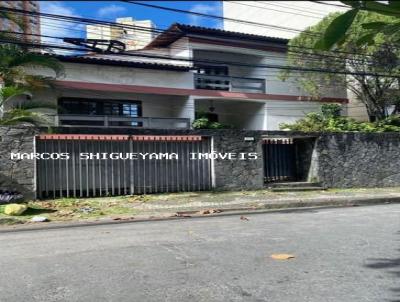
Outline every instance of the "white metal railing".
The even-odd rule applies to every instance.
[[[200,89],[221,90],[235,92],[242,92],[265,93],[266,89],[265,79],[251,78],[240,77],[224,76],[217,76],[201,74],[194,74],[195,88]]]
[[[55,126],[76,126],[83,127],[81,126],[94,127],[129,127],[142,128],[175,129],[181,128],[186,129],[190,128],[190,119],[186,118],[175,118],[153,117],[135,117],[121,116],[99,115],[78,115],[67,114],[63,115],[55,115]]]

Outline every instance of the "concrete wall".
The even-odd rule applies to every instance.
[[[243,64],[258,65],[287,65],[286,59],[287,53],[278,52],[253,50],[248,50],[240,48],[224,46],[223,51],[219,50],[220,47],[200,44],[193,44],[192,47],[195,47],[193,54],[194,59],[201,60],[213,60],[225,62],[225,61]],[[264,79],[266,82],[266,93],[273,94],[304,96],[310,95],[305,91],[299,85],[294,79],[296,75],[294,72],[287,81],[282,81],[279,77],[281,70],[277,69],[247,66],[243,66],[231,65],[227,62],[230,76]],[[332,97],[347,98],[346,90],[333,86],[332,87],[326,86],[321,93],[323,97]]]
[[[100,92],[80,90],[60,89],[55,90],[51,89],[46,89],[35,92],[34,95],[33,100],[38,101],[44,101],[57,106],[57,100],[62,97],[70,97],[111,100],[124,100],[141,101],[142,107],[142,117],[185,118],[194,119],[194,101],[190,97],[182,96],[159,95],[153,94],[124,93]],[[48,113],[55,115],[56,111],[53,110]]]
[[[214,113],[218,114],[219,122],[225,124],[234,126],[235,129],[248,130],[261,130],[266,129],[265,120],[266,119],[265,106],[265,102],[259,102],[228,100],[218,99],[214,100],[202,99],[196,99],[195,106],[197,112],[209,112],[210,105],[215,108]]]
[[[175,88],[185,88],[189,89],[194,88],[193,73],[189,72],[162,70],[150,69],[126,67],[99,65],[75,63],[62,63],[65,67],[65,76],[62,80],[97,83],[118,84],[130,85],[149,86]],[[51,76],[54,73],[46,69],[35,68],[34,70],[28,70],[30,73]]]
[[[298,120],[304,117],[307,113],[314,112],[319,112],[322,104],[317,102],[311,102],[289,101],[267,101],[266,104],[266,122],[265,129],[271,131],[280,129],[280,124],[285,123],[293,123]]]

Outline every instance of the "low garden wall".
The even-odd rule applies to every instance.
[[[78,130],[71,128],[60,128],[52,130],[56,133],[85,134],[120,134],[141,135],[145,134],[160,135],[200,135],[212,137],[213,150],[217,152],[232,153],[258,153],[258,159],[218,159],[214,160],[213,177],[214,185],[216,190],[233,190],[260,189],[264,187],[264,165],[262,153],[262,137],[292,137],[296,143],[297,157],[297,170],[301,179],[312,181],[319,181],[326,187],[348,188],[355,187],[373,187],[400,186],[400,134],[394,133],[354,133],[322,134],[307,134],[277,131],[203,130],[172,130],[83,128]],[[34,135],[46,130],[39,131],[25,127],[0,127],[0,189],[17,190],[29,197],[34,196],[35,184],[35,165],[34,160],[19,160],[10,158],[10,152],[29,153],[34,152]]]

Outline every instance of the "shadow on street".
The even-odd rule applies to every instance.
[[[387,301],[394,302],[400,302],[400,249],[397,249],[398,253],[397,257],[391,258],[375,258],[367,259],[368,263],[368,264],[365,265],[367,268],[383,270],[384,272],[393,276],[399,279],[399,286],[394,288],[389,288],[390,291],[394,293],[394,299]],[[397,234],[400,235],[400,231],[398,231]]]

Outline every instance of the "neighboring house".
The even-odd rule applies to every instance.
[[[223,16],[227,19],[224,19],[223,28],[226,30],[247,33],[257,33],[261,35],[290,39],[294,37],[308,27],[316,24],[329,14],[337,12],[344,12],[348,9],[339,1],[223,1]],[[359,101],[349,90],[348,93],[349,102],[346,109],[347,115],[358,120],[368,120],[368,115],[364,104]],[[246,22],[231,21],[240,19]],[[264,26],[259,24],[265,24]]]
[[[318,111],[323,102],[347,103],[345,90],[339,87],[327,88],[324,97],[318,100],[312,100],[291,81],[283,82],[278,78],[279,68],[264,68],[270,65],[285,65],[285,51],[287,40],[262,36],[180,24],[173,24],[170,28],[157,37],[141,51],[129,52],[125,55],[106,55],[98,54],[82,56],[57,56],[66,67],[66,76],[56,82],[56,89],[38,92],[37,99],[51,100],[60,107],[55,120],[56,125],[82,127],[88,126],[111,127],[181,128],[189,128],[199,112],[208,113],[213,120],[239,129],[260,130],[279,130],[279,124],[295,121],[309,112]]]

